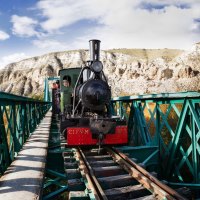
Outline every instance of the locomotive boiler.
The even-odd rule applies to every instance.
[[[60,130],[65,136],[68,146],[77,145],[91,145],[126,144],[128,139],[127,128],[126,121],[117,116],[113,116],[110,109],[111,107],[111,89],[108,84],[107,80],[103,71],[103,65],[100,59],[100,40],[89,40],[90,50],[90,60],[86,62],[85,66],[78,68],[73,68],[63,69],[59,71],[60,81],[59,99],[60,105]]]

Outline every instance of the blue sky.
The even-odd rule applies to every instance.
[[[0,68],[9,63],[25,58],[39,55],[54,51],[60,51],[73,49],[88,48],[88,40],[93,38],[102,40],[102,49],[119,48],[167,48],[190,49],[194,43],[200,42],[200,0],[132,0],[0,0]]]

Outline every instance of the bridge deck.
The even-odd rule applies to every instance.
[[[30,199],[38,200],[42,191],[42,187],[46,160],[48,144],[51,122],[52,114],[50,110],[40,124],[27,141],[24,145],[22,150],[19,153],[16,159],[7,170],[0,180],[0,199],[5,200],[19,200],[17,199],[24,200]]]

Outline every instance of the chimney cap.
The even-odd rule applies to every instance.
[[[100,40],[96,39],[92,39],[90,40],[89,41],[89,42],[92,41],[102,42]]]

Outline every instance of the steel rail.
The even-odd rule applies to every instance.
[[[129,158],[124,154],[115,149],[111,148],[106,148],[106,149],[117,163],[121,166],[134,178],[139,182],[147,189],[151,191],[157,197],[155,198],[161,199],[165,198],[169,200],[175,199],[180,200],[186,200],[184,197],[177,193],[177,192],[161,182],[156,178],[154,177],[148,172],[143,168],[137,164]]]
[[[85,170],[86,178],[90,184],[92,190],[93,190],[97,200],[108,200],[98,181],[94,174],[92,169],[85,156],[82,150],[80,149],[82,148],[78,148],[78,150],[77,154],[79,158],[83,169]]]
[[[88,183],[87,189],[91,190],[93,193],[95,197],[95,199],[100,200],[99,195],[98,195],[95,187],[92,181],[92,179],[87,167],[83,158],[82,153],[79,148],[75,150],[77,158],[79,161],[79,168],[82,175],[83,176],[85,177]]]
[[[105,149],[107,153],[113,160],[115,162],[124,170],[128,172],[130,176],[131,176],[142,185],[141,186],[149,191],[155,198],[156,199],[161,200],[165,199],[170,200],[186,200],[186,198],[185,198],[169,187],[161,182],[156,178],[154,177],[148,172],[125,155],[119,151],[113,148],[106,147]],[[86,183],[86,188],[91,191],[94,195],[95,199],[100,200],[107,200],[108,198],[104,190],[98,180],[94,172],[94,170],[91,166],[89,161],[88,161],[84,151],[79,147],[77,148],[76,149],[75,154],[76,160],[79,160],[79,169],[82,175],[82,177],[86,179],[87,185]]]

